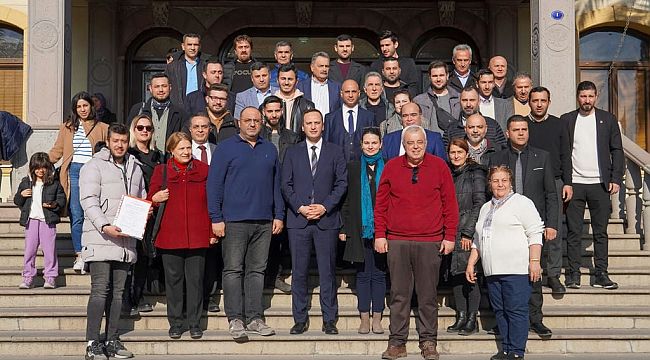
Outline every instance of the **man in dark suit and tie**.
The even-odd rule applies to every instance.
[[[343,104],[341,108],[334,110],[325,116],[325,131],[323,135],[325,141],[336,144],[343,148],[346,162],[354,159],[359,160],[361,153],[360,147],[362,130],[367,127],[376,126],[375,118],[373,113],[359,106],[360,89],[358,84],[353,80],[346,80],[343,84],[340,91]]]
[[[341,147],[323,140],[322,135],[324,126],[322,114],[317,109],[309,109],[303,115],[303,130],[307,139],[289,148],[286,152],[282,166],[281,189],[287,205],[286,225],[288,232],[292,263],[292,311],[295,324],[290,330],[290,334],[302,334],[308,329],[308,307],[309,297],[307,291],[310,258],[312,243],[315,248],[320,284],[320,305],[323,316],[323,331],[327,334],[337,334],[336,321],[338,315],[337,290],[335,278],[335,264],[338,233],[341,226],[340,207],[347,189],[347,166]]]
[[[507,134],[510,147],[490,155],[489,166],[505,165],[512,169],[514,176],[514,191],[531,199],[545,224],[544,241],[541,259],[530,259],[530,261],[539,261],[543,269],[550,258],[557,257],[558,251],[561,258],[561,239],[557,239],[557,210],[558,203],[556,191],[555,180],[550,154],[543,150],[528,145],[528,120],[520,115],[513,115],[507,121]],[[542,323],[543,316],[542,311],[543,299],[541,281],[537,281],[533,283],[533,288],[529,303],[529,312],[530,328],[544,339],[552,337],[552,331]]]
[[[391,159],[405,154],[405,149],[402,143],[402,135],[403,129],[386,134],[383,140],[382,151],[383,157],[387,159]],[[404,128],[411,125],[415,125],[422,126],[422,112],[420,106],[413,102],[403,105],[401,110],[402,124]],[[425,129],[427,141],[426,152],[437,156],[446,161],[447,157],[444,145],[440,133]]]
[[[577,88],[578,109],[561,116],[561,120],[568,124],[569,132],[569,140],[572,147],[572,172],[573,196],[566,211],[568,232],[567,241],[567,254],[569,266],[565,275],[566,287],[574,289],[580,288],[580,269],[582,253],[581,241],[585,204],[589,206],[593,236],[595,278],[592,286],[613,290],[618,288],[618,284],[612,281],[608,275],[608,239],[607,228],[611,206],[610,195],[616,195],[620,188],[625,167],[621,135],[617,120],[613,114],[595,108],[598,94],[595,84],[589,81],[582,81]]]
[[[309,78],[298,82],[297,89],[303,92],[305,98],[313,102],[316,108],[323,114],[327,114],[341,106],[339,93],[341,84],[328,78],[330,70],[329,55],[325,52],[320,51],[313,54],[311,61],[310,68],[313,75]]]
[[[367,68],[363,65],[355,61],[350,59],[351,55],[354,51],[354,47],[351,35],[343,34],[338,36],[334,49],[338,56],[338,58],[330,62],[330,71],[329,78],[334,81],[341,83],[348,79],[354,80],[359,84],[363,84],[364,77],[367,72]]]

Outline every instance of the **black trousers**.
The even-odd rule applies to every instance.
[[[204,283],[203,297],[206,305],[210,298],[210,297],[216,294],[217,290],[221,288],[221,281],[223,268],[222,247],[222,243],[218,242],[217,244],[213,245],[206,250],[205,258]]]
[[[285,227],[279,235],[272,235],[272,237],[269,248],[269,252],[266,271],[265,274],[265,284],[271,287],[280,273],[284,270],[291,270],[291,254],[289,248],[288,233]]]
[[[573,197],[568,206],[566,211],[568,232],[567,241],[567,252],[569,271],[572,275],[580,272],[582,252],[582,234],[583,230],[585,205],[589,206],[593,238],[594,265],[596,274],[603,273],[607,273],[608,265],[608,237],[607,230],[608,222],[611,211],[611,202],[609,193],[604,184],[581,184],[573,183]]]
[[[177,249],[173,250],[160,250],[164,267],[167,304],[167,315],[169,323],[171,327],[194,327],[199,325],[203,309],[203,280],[205,268],[205,261],[206,249]],[[186,311],[186,320],[183,314],[184,307]]]

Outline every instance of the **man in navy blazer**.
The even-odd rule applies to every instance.
[[[327,114],[332,111],[341,107],[340,97],[339,95],[341,87],[340,83],[329,79],[329,71],[330,67],[329,56],[326,52],[321,51],[315,53],[312,57],[310,67],[312,75],[309,79],[298,81],[297,88],[303,92],[305,98],[313,102],[316,108],[323,114]]]
[[[391,159],[399,156],[405,153],[401,140],[402,130],[389,133],[385,136],[382,142],[382,153],[384,158]],[[402,105],[402,124],[404,128],[411,125],[415,125],[422,126],[422,112],[419,104],[413,102]],[[425,129],[427,143],[426,152],[439,157],[447,162],[447,156],[441,135],[439,133]]]
[[[292,311],[295,324],[290,330],[290,334],[301,334],[308,329],[308,310],[309,298],[307,290],[312,243],[315,248],[320,284],[320,305],[323,316],[323,331],[327,334],[338,334],[336,323],[338,311],[335,265],[338,233],[341,226],[340,207],[347,189],[347,168],[342,149],[338,146],[324,141],[322,135],[324,124],[322,114],[316,109],[308,109],[303,115],[303,130],[307,139],[287,149],[282,166],[281,189],[287,205],[286,225],[288,232],[292,263]]]
[[[270,78],[268,65],[261,62],[256,62],[251,65],[251,79],[254,86],[236,94],[234,117],[238,120],[241,113],[244,108],[251,106],[256,108],[260,106],[266,98],[276,92],[277,88],[270,86]]]
[[[360,145],[361,143],[361,135],[364,128],[377,126],[375,119],[374,113],[359,106],[360,89],[356,81],[350,79],[343,82],[340,93],[343,103],[342,107],[331,112],[325,116],[325,131],[323,135],[325,141],[336,144],[343,148],[346,162],[360,159],[361,153]]]

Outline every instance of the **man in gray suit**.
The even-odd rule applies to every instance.
[[[512,101],[492,96],[495,85],[495,77],[493,72],[488,69],[483,69],[478,72],[477,88],[478,87],[480,98],[480,113],[485,116],[492,118],[497,122],[503,131],[507,131],[507,121],[514,113],[514,107]]]
[[[239,119],[241,113],[243,109],[250,106],[258,108],[265,98],[273,94],[278,89],[270,86],[270,75],[269,67],[265,64],[261,62],[256,62],[251,65],[251,79],[254,86],[242,92],[240,92],[236,95],[235,108],[235,118]]]
[[[350,59],[351,55],[354,51],[354,45],[352,42],[352,37],[346,34],[338,35],[334,50],[337,54],[337,59],[330,62],[329,79],[341,83],[348,79],[353,79],[361,86],[363,83],[364,77],[367,71],[366,67],[361,64]]]

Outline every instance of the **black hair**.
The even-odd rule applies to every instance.
[[[278,70],[278,79],[279,77],[281,72],[286,72],[293,71],[295,76],[297,76],[297,71],[295,65],[291,63],[287,64],[285,64],[280,66]]]
[[[222,66],[223,69],[223,65],[221,62],[217,57],[213,56],[211,56],[205,61],[202,67],[202,71],[203,73],[207,73],[207,68],[209,64],[218,64]]]
[[[394,105],[395,103],[395,99],[397,95],[407,95],[410,102],[411,100],[412,102],[412,97],[410,93],[407,89],[400,89],[394,93],[391,100]]]
[[[89,112],[88,119],[96,121],[96,112],[93,105],[92,97],[87,91],[82,91],[74,95],[71,102],[71,115],[66,122],[66,127],[72,130],[77,131],[80,124],[80,118],[77,113],[77,105],[79,100],[84,100],[90,104],[90,108]]]
[[[282,99],[274,95],[269,95],[271,96],[266,97],[260,106],[260,109],[262,109],[267,105],[273,103],[277,103],[282,104]]]
[[[494,73],[489,69],[480,69],[477,74],[477,79],[479,79],[484,75],[490,75],[494,76]]]
[[[510,116],[507,121],[507,124],[506,129],[508,129],[511,123],[518,122],[528,122],[528,121],[525,116],[515,114],[515,115]]]
[[[371,127],[366,127],[362,129],[361,139],[363,142],[363,137],[368,134],[376,135],[380,140],[381,142],[382,138],[380,128],[375,126],[369,126]]]
[[[35,152],[31,157],[29,163],[29,173],[31,178],[32,186],[34,186],[37,178],[35,172],[38,169],[45,168],[45,173],[43,179],[44,185],[50,185],[54,180],[54,167],[52,163],[49,158],[48,154],[44,152]]]
[[[385,30],[380,34],[379,39],[380,41],[386,39],[390,39],[393,43],[398,42],[398,35],[390,30]]]
[[[582,91],[589,90],[593,90],[597,95],[597,90],[596,86],[593,82],[589,81],[583,81],[578,84],[577,88],[576,97]]]
[[[250,67],[251,72],[254,71],[258,71],[264,68],[269,69],[268,65],[262,62],[258,61],[257,61],[253,63],[252,63]]]
[[[324,120],[322,113],[318,109],[314,108],[312,109],[308,109],[304,111],[303,116],[303,124],[306,115],[312,113],[317,113],[320,115],[321,121],[325,121]]]
[[[351,41],[352,39],[352,37],[350,35],[346,34],[342,34],[338,36],[337,35],[336,41]]]
[[[533,87],[529,93],[529,99],[532,93],[539,93],[546,92],[548,96],[548,100],[550,100],[550,92],[548,88],[541,86],[536,86],[538,87]]]
[[[114,123],[109,126],[108,130],[107,139],[109,139],[113,133],[121,135],[126,135],[128,139],[130,135],[129,130],[126,125],[119,123]]]

